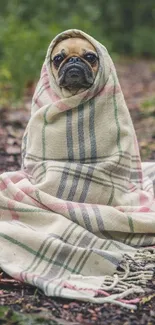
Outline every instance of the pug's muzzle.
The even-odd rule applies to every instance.
[[[88,64],[85,62],[79,57],[75,56],[71,57],[63,64],[58,72],[59,84],[61,87],[65,87],[71,89],[79,89],[83,87],[88,88],[93,84],[94,80],[94,76],[93,72]]]

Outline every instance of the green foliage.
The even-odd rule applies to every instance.
[[[13,309],[6,307],[1,307],[0,310],[0,324],[17,325],[39,325],[37,324],[44,325],[66,325],[69,323],[61,319],[56,319],[48,310],[43,312],[38,312],[40,311],[34,313],[33,306],[27,304],[27,311],[30,313],[17,312],[16,310],[16,313]],[[18,304],[18,301],[16,301],[16,304]]]
[[[4,81],[9,81],[14,83],[17,94],[19,94],[20,89],[24,87],[27,82],[34,79],[34,78],[38,77],[38,72],[41,66],[41,63],[45,55],[45,51],[47,39],[50,38],[48,28],[45,35],[44,29],[40,29],[40,33],[38,29],[31,29],[24,23],[19,23],[21,22],[10,19],[8,26],[3,33],[3,38],[1,38],[1,42],[4,48],[1,63],[2,68],[1,73],[1,79]]]
[[[74,1],[70,0],[63,0],[59,1],[55,0],[32,0],[0,0],[0,84],[1,98],[4,85],[12,85],[12,93],[19,97],[26,84],[31,81],[38,78],[41,66],[45,56],[47,48],[52,38],[61,31],[71,28],[79,28],[92,35],[104,44],[110,52],[119,54],[155,56],[155,44],[154,40],[155,30],[155,0],[136,0],[131,3],[131,0],[99,0],[95,2],[91,0],[86,0],[84,3],[83,0]]]
[[[149,97],[148,99],[144,99],[146,100],[142,102],[140,109],[141,114],[144,114],[142,115],[146,117],[151,116],[155,116],[155,97],[151,97],[151,98]]]
[[[147,57],[154,56],[155,54],[155,37],[154,39],[155,31],[155,25],[154,27],[142,26],[143,27],[139,27],[135,28],[135,29],[133,37],[133,53],[136,55],[140,55],[142,54],[146,56]]]

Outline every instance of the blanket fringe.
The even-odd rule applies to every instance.
[[[89,301],[96,303],[110,303],[114,304],[130,309],[137,309],[136,304],[140,302],[143,298],[145,292],[145,288],[147,281],[151,280],[153,276],[155,267],[155,248],[147,248],[138,250],[133,258],[125,253],[123,259],[118,268],[117,273],[112,276],[105,276],[100,289],[92,289],[84,287],[80,288],[77,286],[70,285],[67,281],[64,283],[64,287],[72,290],[79,291],[87,293],[90,291],[94,292],[94,297],[89,297]],[[137,297],[129,297],[135,295]],[[128,297],[129,299],[123,299]]]
[[[112,277],[106,276],[103,284],[102,285],[102,289],[107,292],[118,292],[115,294],[111,294],[108,298],[108,302],[116,303],[116,300],[118,300],[127,308],[131,308],[131,306],[126,299],[125,306],[124,302],[120,300],[132,294],[141,293],[145,293],[144,287],[148,281],[152,279],[154,273],[155,267],[155,248],[146,248],[138,250],[133,258],[125,253],[123,259],[119,266],[119,271]],[[122,270],[124,271],[122,276]]]

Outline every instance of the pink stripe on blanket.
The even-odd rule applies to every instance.
[[[114,91],[114,87],[110,85],[111,86],[107,85],[101,89],[97,94],[96,97],[104,97],[108,95],[111,95],[112,96]],[[121,87],[117,86],[115,88],[115,94],[117,94],[121,92],[120,88]]]
[[[33,98],[34,103],[37,105],[37,108],[41,108],[43,106],[43,102],[38,98],[40,97],[35,97],[37,98]]]
[[[62,213],[62,214],[66,212],[68,212],[68,208],[66,203],[58,203],[60,202],[57,203],[47,204],[47,206],[50,210],[55,212],[58,213]]]
[[[2,175],[0,179],[0,190],[2,190],[2,191],[8,187],[8,184],[12,183],[15,184],[19,182],[20,181],[25,178],[25,173],[21,173],[13,172],[15,173],[11,173],[8,175],[4,174],[6,173],[2,174]]]
[[[146,205],[145,206],[151,205],[150,198],[148,197],[148,193],[147,193],[143,191],[140,193],[140,205],[142,206]]]
[[[23,198],[26,197],[24,198],[28,197],[28,198],[33,205],[34,206],[41,208],[45,210],[46,206],[41,203],[35,198],[32,195],[36,196],[36,189],[32,186],[28,186],[21,188],[22,193],[21,191],[22,194],[23,192]]]
[[[64,111],[70,109],[70,107],[69,107],[63,103],[58,95],[53,91],[51,87],[47,88],[46,89],[50,97],[56,105],[56,107],[60,109],[60,111]]]
[[[64,111],[70,108],[62,102],[61,103],[61,98],[54,92],[50,85],[49,78],[47,71],[47,69],[45,65],[43,65],[41,76],[41,80],[43,81],[43,85],[44,89],[43,92],[46,91],[47,91],[48,94],[50,99],[52,100],[52,102],[56,103],[56,106],[62,111]],[[42,96],[38,96],[38,98],[40,97]],[[42,74],[43,72],[43,76]],[[50,102],[49,103],[50,105]]]
[[[103,290],[97,289],[99,290],[87,288],[78,288],[77,286],[68,284],[69,283],[65,282],[63,284],[64,288],[70,289],[76,291],[84,291],[93,292],[95,294],[104,296],[108,297],[112,296],[109,293]],[[128,300],[124,299],[116,299],[116,300],[127,304],[132,303],[138,303],[140,300],[140,298],[137,298]]]
[[[147,212],[145,213],[150,212],[151,212],[150,208],[145,206],[143,206],[139,208],[135,211],[138,212]]]
[[[1,191],[5,190],[8,186],[9,183],[11,183],[11,181],[9,177],[7,177],[0,180],[0,189]]]
[[[30,186],[25,186],[20,189],[26,194],[29,195],[32,193],[35,193],[35,189],[32,185]]]
[[[25,196],[23,192],[19,190],[13,197],[14,200],[17,201],[21,202],[23,200],[24,196]]]
[[[46,104],[46,105],[50,105],[51,103],[51,107],[55,102],[55,106],[62,112],[71,108],[69,107],[62,102],[61,101],[59,97],[54,92],[50,87],[48,80],[47,82],[48,83],[43,86],[47,86],[42,90],[42,94],[37,97],[34,97],[33,100],[36,105],[40,108]],[[50,98],[46,99],[46,103],[45,100],[44,98],[44,104],[43,101],[41,99],[43,96],[44,91],[46,94],[46,96],[49,95],[49,97]]]
[[[70,213],[70,210],[77,209],[84,207],[87,208],[87,207],[89,208],[93,208],[99,206],[99,205],[87,203],[81,203],[77,202],[67,201],[67,203],[59,202],[45,205],[49,208],[49,209],[58,213],[62,213],[63,214],[69,211]],[[101,206],[103,206],[102,204]]]
[[[17,212],[13,209],[15,209],[15,202],[11,200],[9,200],[8,203],[8,209],[12,217],[12,220],[19,220],[19,216]]]

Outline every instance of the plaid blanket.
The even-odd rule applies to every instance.
[[[81,31],[75,30],[69,30],[57,36],[50,45],[41,71],[41,75],[32,100],[32,114],[24,135],[22,147],[23,159],[21,171],[3,173],[0,178],[0,265],[3,270],[16,279],[29,283],[43,290],[46,295],[57,296],[99,303],[111,302],[130,307],[139,300],[139,296],[143,295],[145,284],[153,275],[155,256],[155,201],[154,197],[155,185],[155,163],[141,163],[135,132],[121,89],[113,63],[105,47],[90,36]],[[81,36],[90,41],[95,47],[99,56],[99,69],[94,84],[88,89],[78,94],[73,96],[67,91],[63,93],[56,83],[50,69],[50,54],[55,44],[65,38]],[[135,293],[135,298],[130,299],[130,295]]]

